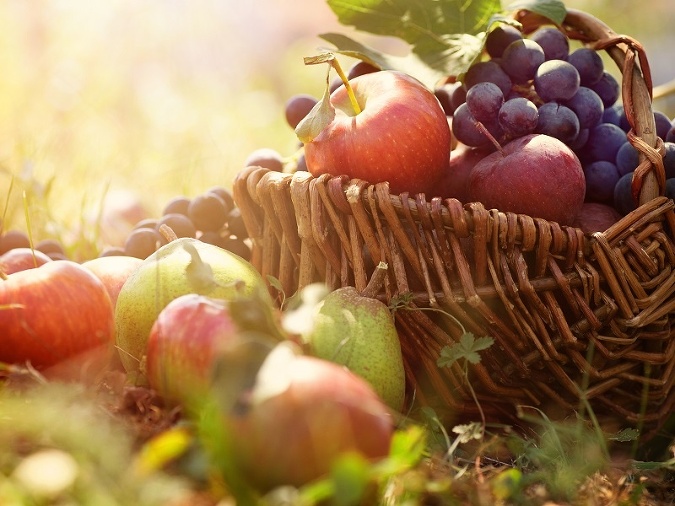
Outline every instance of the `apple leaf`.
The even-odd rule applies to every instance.
[[[331,66],[328,66],[326,81],[326,86],[323,97],[319,100],[305,117],[296,127],[295,132],[299,140],[304,143],[310,142],[320,134],[333,120],[335,116],[335,110],[330,101],[330,72]]]
[[[564,3],[559,0],[517,0],[507,6],[507,11],[514,12],[520,10],[527,10],[551,20],[555,25],[561,25],[566,16],[567,12]]]

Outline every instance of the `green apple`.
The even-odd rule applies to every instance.
[[[132,381],[139,383],[146,383],[144,367],[148,339],[153,325],[162,309],[173,300],[185,294],[196,294],[218,299],[228,300],[238,295],[247,295],[256,290],[267,296],[265,283],[260,275],[250,263],[229,251],[193,238],[180,238],[170,242],[145,259],[141,265],[131,274],[120,290],[115,310],[116,343],[122,362]]]
[[[377,299],[361,295],[354,287],[343,287],[331,292],[317,305],[311,330],[303,334],[303,338],[308,345],[312,355],[343,365],[369,383],[387,405],[396,410],[402,410],[405,394],[405,373],[400,342],[393,318],[387,305]]]

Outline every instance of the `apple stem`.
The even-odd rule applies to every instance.
[[[388,267],[388,265],[386,262],[380,261],[376,268],[367,285],[364,289],[360,294],[361,296],[371,298],[375,298],[380,290],[384,284]]]
[[[503,156],[507,156],[502,147],[492,134],[488,130],[483,124],[483,123],[479,121],[475,121],[475,125],[492,143],[501,154]]]
[[[0,269],[0,279],[5,280],[9,279],[8,278],[8,277],[4,271]]]
[[[172,228],[165,224],[161,224],[159,228],[159,233],[168,241],[166,242],[171,242],[175,240],[177,240],[177,236],[175,232]]]
[[[356,115],[362,112],[362,110],[357,100],[352,87],[350,83],[348,78],[341,67],[336,57],[330,60],[331,66],[335,69],[343,83],[345,87],[353,109]]]

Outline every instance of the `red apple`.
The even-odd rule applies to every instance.
[[[113,308],[115,307],[119,293],[124,283],[133,271],[143,263],[142,259],[125,255],[116,255],[114,256],[104,256],[85,261],[81,265],[87,268],[93,273],[102,281],[106,288],[113,304]]]
[[[434,196],[439,196],[443,198],[454,198],[463,203],[469,202],[468,181],[470,172],[476,164],[479,161],[492,152],[494,150],[487,148],[482,148],[470,147],[460,142],[455,149],[451,152],[449,169],[440,182]]]
[[[146,373],[149,385],[165,398],[177,402],[189,404],[200,399],[208,390],[211,371],[216,353],[236,340],[238,333],[238,328],[231,316],[226,302],[196,294],[185,294],[171,301],[159,314],[151,329],[147,344]]]
[[[391,193],[404,192],[434,194],[435,187],[448,169],[451,141],[451,133],[445,113],[434,93],[409,75],[396,71],[380,71],[359,76],[349,81],[360,110],[357,114],[350,99],[348,88],[341,86],[330,95],[330,103],[335,110],[334,118],[318,132],[314,131],[307,135],[305,130],[312,120],[313,113],[319,111],[318,105],[298,126],[296,132],[304,145],[305,158],[308,170],[314,177],[326,173],[362,179],[371,183],[388,181]]]
[[[296,356],[284,363],[276,366],[276,371],[269,372],[270,357],[287,345],[281,343],[267,358],[260,369],[249,406],[242,406],[226,417],[225,430],[237,436],[231,440],[234,459],[244,476],[257,488],[264,491],[283,485],[300,486],[327,474],[337,458],[346,452],[356,452],[371,460],[377,460],[387,455],[394,429],[393,419],[388,409],[367,382],[347,369],[334,363],[310,356]]]
[[[480,202],[488,208],[493,208],[506,212],[520,213],[565,225],[571,225],[580,211],[584,201],[586,187],[584,174],[580,161],[572,150],[558,139],[543,134],[531,134],[511,141],[499,150],[487,156],[478,162],[470,172],[468,184],[470,199]]]
[[[66,260],[49,261],[37,268],[16,272],[0,282],[0,361],[8,363],[30,363],[38,369],[53,365],[98,346],[107,346],[112,348],[114,327],[112,303],[104,285],[95,275],[78,263]]]
[[[603,232],[615,223],[621,219],[621,216],[615,208],[607,204],[591,202],[585,202],[573,225],[581,229],[584,233]]]
[[[6,275],[21,271],[38,267],[53,260],[48,255],[40,251],[29,248],[13,248],[0,256],[0,271]]]

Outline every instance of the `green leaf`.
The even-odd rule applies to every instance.
[[[513,12],[520,10],[527,10],[551,20],[555,25],[561,25],[567,14],[567,11],[563,2],[559,0],[518,0],[507,6],[507,10]]]
[[[609,440],[620,442],[628,442],[637,440],[640,434],[639,430],[632,428],[627,428],[622,430],[615,434],[608,436]]]
[[[444,75],[458,75],[464,72],[481,51],[485,32],[492,17],[501,11],[501,0],[431,0],[411,2],[407,0],[328,0],[328,4],[335,13],[342,24],[353,26],[359,30],[378,35],[397,37],[410,44],[415,55],[430,68]],[[428,84],[426,80],[416,74],[410,74]]]
[[[330,101],[330,71],[331,67],[329,65],[326,78],[326,86],[323,97],[317,103],[296,127],[295,132],[299,140],[304,143],[310,142],[320,134],[333,120],[335,116],[335,110]]]
[[[370,479],[370,464],[361,454],[354,452],[348,452],[339,457],[333,465],[331,469],[330,475],[333,481],[335,494],[333,500],[337,506],[348,506],[361,504],[361,500],[363,496]]]
[[[460,338],[459,342],[453,344],[442,348],[437,364],[440,367],[450,367],[458,360],[463,359],[473,364],[479,363],[481,359],[478,352],[487,349],[494,343],[494,339],[490,337],[483,337],[476,339],[472,333],[466,331]]]

